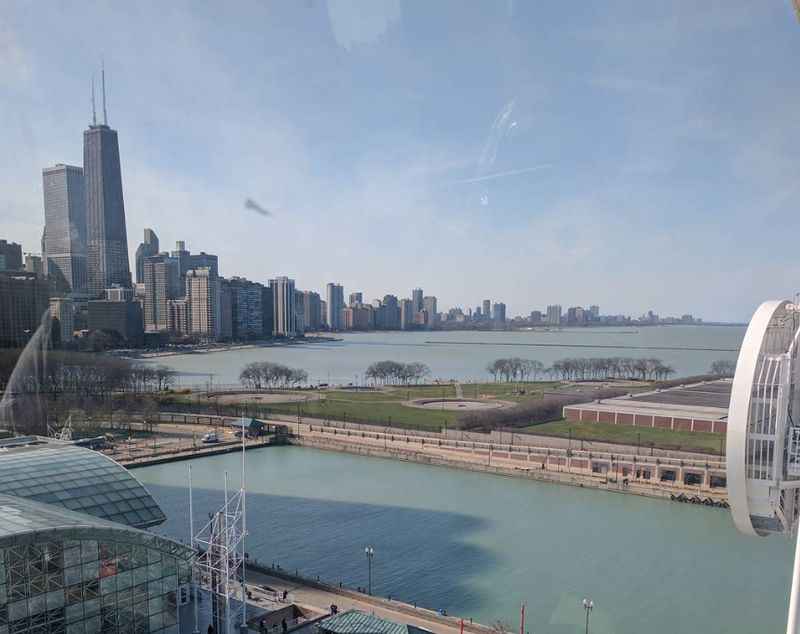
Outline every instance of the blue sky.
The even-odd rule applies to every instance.
[[[106,60],[109,122],[119,131],[131,255],[145,227],[154,227],[164,248],[183,238],[192,249],[219,253],[221,273],[264,281],[275,275],[291,275],[300,288],[320,290],[331,280],[373,298],[391,292],[406,297],[417,284],[449,305],[475,306],[483,297],[507,302],[511,315],[552,304],[601,306],[602,312],[638,314],[648,309],[674,314],[690,311],[709,319],[746,320],[760,301],[800,290],[798,180],[800,27],[787,0],[696,2],[444,2],[311,0],[260,2],[227,6],[196,2],[6,3],[0,19],[0,136],[4,157],[0,178],[0,234],[38,252],[43,222],[41,168],[59,162],[82,164],[82,131],[90,121],[90,77]],[[267,219],[243,208],[248,196],[275,213]]]

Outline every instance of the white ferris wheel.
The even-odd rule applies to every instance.
[[[778,533],[797,537],[800,508],[800,360],[798,356],[800,333],[800,305],[786,300],[765,301],[754,313],[743,340],[736,367],[728,416],[727,441],[727,482],[731,512],[736,528],[745,534],[764,536]],[[786,634],[800,634],[800,538],[796,546]]]

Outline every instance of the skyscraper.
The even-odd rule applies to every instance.
[[[491,319],[491,300],[486,299],[482,301],[482,315],[484,319]]]
[[[190,333],[203,339],[210,340],[216,339],[220,332],[219,281],[206,266],[187,271],[185,282],[186,294],[190,324]]]
[[[294,337],[296,333],[295,330],[296,323],[295,314],[295,297],[294,280],[284,276],[270,280],[270,286],[273,292],[273,312],[274,316],[273,331],[273,336]]]
[[[354,292],[349,294],[349,305],[352,306],[363,303],[363,292]]]
[[[144,228],[144,240],[138,247],[135,254],[136,280],[137,283],[144,283],[144,262],[145,258],[155,256],[159,253],[159,241],[155,231],[149,228]]]
[[[418,312],[424,310],[423,297],[424,294],[422,288],[417,288],[412,290],[412,300],[413,308],[414,312]]]
[[[86,196],[83,168],[58,163],[55,167],[42,169],[43,183],[45,222],[43,242],[44,246],[44,269],[50,280],[54,290],[68,293],[85,294],[87,290],[87,250]]]
[[[333,283],[328,283],[326,289],[327,313],[327,321],[329,329],[333,331],[340,330],[344,327],[341,322],[341,311],[344,307],[344,291],[341,285]]]
[[[562,313],[562,309],[561,305],[547,305],[547,313],[546,322],[548,325],[552,325],[556,326],[560,325]]]
[[[437,298],[434,296],[425,296],[423,299],[423,309],[427,315],[426,327],[431,328],[438,322]]]
[[[414,323],[414,313],[412,300],[406,298],[401,300],[400,299],[401,319],[401,329],[405,330],[411,328]]]
[[[88,292],[91,297],[102,296],[105,288],[118,284],[122,286],[131,286],[130,264],[128,259],[127,236],[117,132],[108,126],[105,103],[105,88],[103,75],[103,123],[98,125],[93,112],[93,122],[84,133],[84,171],[86,194],[87,258],[88,282]]]
[[[17,271],[22,270],[23,266],[22,253],[21,245],[14,242],[7,242],[4,238],[0,242],[0,255],[3,259],[4,265],[0,270],[11,271]]]
[[[304,309],[305,309],[304,321],[306,329],[313,332],[319,330],[321,323],[321,299],[318,293],[311,291],[305,291]]]
[[[143,282],[145,287],[144,308],[144,330],[150,332],[166,331],[170,329],[170,317],[169,300],[174,299],[183,294],[180,288],[180,280],[178,264],[175,259],[165,255],[159,255],[144,258],[143,265]]]

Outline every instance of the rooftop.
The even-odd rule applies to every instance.
[[[143,544],[188,560],[193,554],[189,547],[173,540],[138,529],[133,528],[60,507],[10,495],[0,494],[0,543],[7,539],[13,539],[16,545],[28,535],[35,542],[48,541],[51,533],[80,529],[75,538],[86,537],[85,531],[92,530],[96,536],[106,535],[112,539],[124,532],[126,541],[139,541]]]
[[[401,624],[390,621],[356,610],[350,610],[331,616],[319,622],[319,630],[336,634],[403,634],[426,633],[429,631],[411,625]]]
[[[0,491],[6,494],[54,505],[106,520],[140,528],[161,524],[166,518],[160,507],[140,482],[126,469],[103,454],[65,442],[37,436],[29,436],[0,440]]]
[[[732,382],[728,380],[717,380],[618,397],[568,406],[572,408],[590,408],[596,411],[605,411],[623,413],[638,413],[647,415],[715,420],[726,420],[731,393]]]

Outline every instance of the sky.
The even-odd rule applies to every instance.
[[[525,314],[550,304],[600,306],[602,314],[691,313],[709,320],[746,321],[761,300],[790,297],[799,290],[800,104],[800,26],[788,0],[722,0],[658,2],[591,0],[581,2],[346,0],[240,1],[228,6],[178,0],[141,2],[4,2],[0,17],[0,237],[22,243],[24,251],[39,252],[43,221],[41,169],[59,162],[82,165],[82,132],[91,120],[90,86],[103,61],[106,71],[108,123],[119,132],[130,258],[148,226],[156,230],[164,250],[184,239],[190,250],[218,253],[221,274],[265,281],[279,275],[293,276],[299,289],[322,291],[331,280],[370,299],[390,293],[406,298],[417,285],[439,298],[440,307],[473,307],[486,298],[507,303],[509,315]],[[272,213],[267,217],[245,207],[248,197]]]

